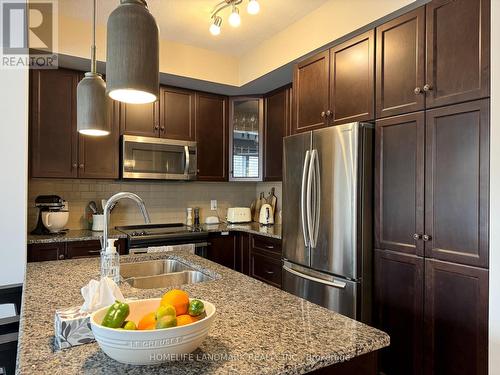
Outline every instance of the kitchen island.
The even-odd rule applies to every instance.
[[[83,304],[80,288],[99,275],[99,259],[81,259],[77,260],[31,263],[27,265],[20,326],[17,367],[18,374],[145,374],[149,373],[206,374],[297,374],[320,370],[335,374],[340,362],[352,360],[346,363],[362,362],[365,357],[371,364],[375,357],[372,353],[389,345],[389,336],[383,332],[306,301],[273,287],[200,257],[184,252],[127,256],[122,257],[122,263],[164,258],[174,258],[212,277],[213,281],[180,286],[193,297],[211,301],[217,308],[216,317],[208,336],[200,347],[186,360],[155,366],[134,366],[121,364],[109,358],[101,351],[96,343],[87,344],[55,352],[53,344],[55,310]],[[120,286],[125,298],[147,298],[160,297],[167,289],[135,289],[124,283]]]

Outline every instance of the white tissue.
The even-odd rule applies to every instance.
[[[80,309],[81,312],[93,312],[103,307],[111,305],[117,300],[124,301],[124,297],[116,283],[111,279],[107,277],[103,277],[100,281],[92,280],[80,290],[85,302]]]

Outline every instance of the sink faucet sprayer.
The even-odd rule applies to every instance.
[[[101,277],[110,276],[115,282],[119,283],[119,255],[108,244],[108,228],[111,209],[116,202],[122,199],[127,198],[136,202],[142,213],[146,224],[149,224],[151,221],[143,200],[136,194],[128,192],[120,192],[109,198],[103,210],[103,236],[101,239]]]

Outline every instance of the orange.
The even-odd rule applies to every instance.
[[[140,330],[155,329],[156,323],[156,319],[155,312],[151,312],[143,316],[139,322],[137,329]]]
[[[174,289],[165,293],[162,298],[160,305],[165,305],[169,304],[175,307],[177,316],[187,314],[189,303],[189,294],[182,290]]]
[[[195,322],[199,319],[197,318],[187,314],[185,314],[177,316],[177,326],[181,326],[190,324]]]

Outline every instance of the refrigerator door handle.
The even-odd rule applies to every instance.
[[[321,199],[321,179],[318,152],[317,150],[313,150],[315,155],[314,160],[314,183],[316,188],[315,195],[315,202],[316,204],[314,216],[314,226],[313,224],[314,231],[311,235],[312,239],[311,242],[315,245],[312,247],[316,247],[318,239],[320,219]]]
[[[315,222],[317,207],[316,184],[316,179],[315,166],[318,155],[318,150],[311,150],[311,160],[309,166],[309,171],[307,181],[307,224],[309,232],[309,242],[314,250],[316,246],[316,242],[314,239],[314,230]],[[316,203],[314,208],[313,206],[313,199]],[[314,193],[314,199],[312,198]]]
[[[345,289],[345,288],[347,284],[344,282],[337,281],[337,280],[333,281],[329,281],[305,274],[292,269],[284,265],[283,268],[286,271],[299,277],[312,281],[340,289]]]
[[[301,221],[303,234],[304,244],[306,247],[309,245],[308,234],[308,229],[306,225],[306,199],[307,201],[306,194],[306,181],[308,174],[308,170],[310,158],[310,152],[311,151],[307,150],[305,155],[303,169],[302,177],[301,194]]]
[[[307,200],[306,204],[307,218],[307,223],[309,235],[309,241],[312,249],[316,247],[314,239],[314,220],[312,203],[313,193],[312,189],[313,187],[314,177],[315,167],[314,169],[315,161],[317,156],[317,152],[314,148],[311,152],[310,164],[309,166],[307,186]]]

